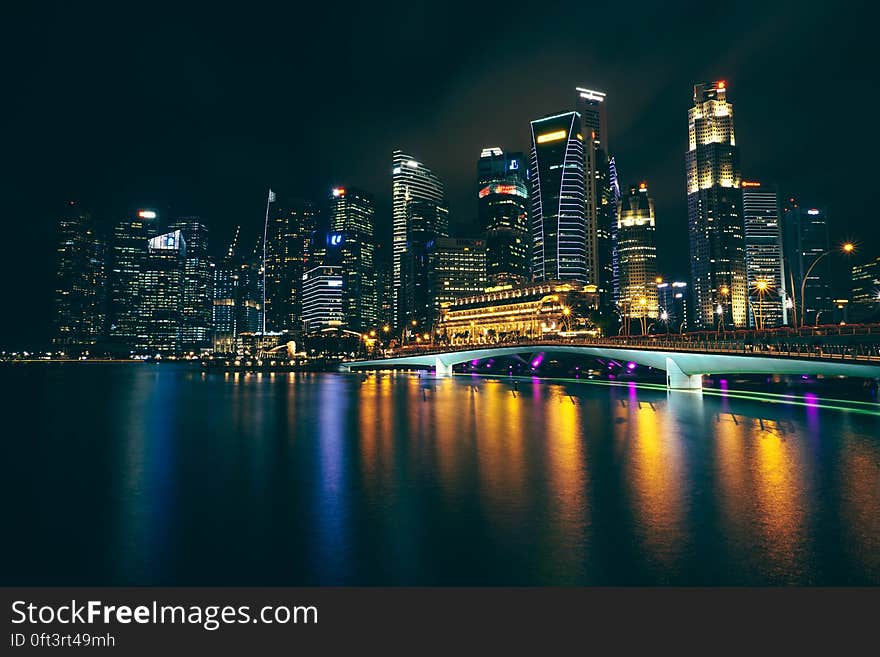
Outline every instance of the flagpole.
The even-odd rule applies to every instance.
[[[263,242],[262,273],[262,334],[265,335],[266,331],[266,249],[269,209],[272,198],[272,189],[268,190],[264,227]]]

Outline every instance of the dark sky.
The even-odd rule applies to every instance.
[[[876,32],[864,2],[631,2],[627,3],[553,2],[407,2],[260,3],[204,4],[41,2],[6,10],[0,47],[4,65],[2,190],[7,240],[2,272],[9,303],[0,330],[0,346],[20,346],[49,336],[54,225],[63,199],[76,198],[108,222],[139,206],[156,206],[166,214],[200,214],[210,226],[215,249],[223,247],[237,222],[259,230],[267,185],[284,195],[323,198],[334,183],[358,185],[377,195],[379,230],[390,231],[390,156],[398,146],[421,159],[446,181],[454,220],[462,224],[474,221],[473,176],[481,146],[526,149],[529,119],[574,107],[574,86],[583,85],[608,92],[609,142],[623,183],[645,179],[656,201],[660,263],[667,277],[684,277],[688,270],[684,168],[688,110],[694,81],[726,79],[745,177],[778,183],[783,191],[830,207],[834,236],[860,239],[863,253],[876,252],[877,111]]]

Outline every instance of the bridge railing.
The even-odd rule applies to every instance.
[[[723,339],[702,339],[696,336],[686,337],[647,336],[642,337],[608,338],[593,338],[585,337],[469,343],[452,345],[448,344],[425,346],[407,346],[377,355],[376,359],[442,354],[493,348],[516,347],[535,347],[568,345],[636,349],[643,350],[773,357],[798,358],[869,363],[880,363],[880,344],[861,344],[825,343],[814,345],[782,340],[774,342],[765,342],[742,339],[727,340]]]

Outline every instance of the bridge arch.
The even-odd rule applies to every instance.
[[[392,369],[396,367],[433,367],[438,375],[451,375],[453,366],[470,361],[526,353],[569,353],[631,362],[665,371],[669,389],[701,390],[703,374],[779,374],[841,376],[880,378],[880,365],[825,361],[806,358],[789,358],[766,355],[738,355],[660,350],[639,348],[626,348],[565,344],[539,344],[498,347],[489,347],[344,363],[344,369]]]

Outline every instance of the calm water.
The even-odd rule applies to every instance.
[[[707,394],[671,393],[648,386],[457,377],[444,379],[411,375],[279,374],[238,377],[177,367],[136,364],[0,367],[4,501],[1,584],[785,584],[880,584],[880,416],[877,405],[854,404],[859,411],[835,411],[813,395],[800,406]]]

